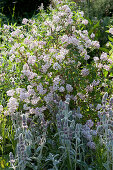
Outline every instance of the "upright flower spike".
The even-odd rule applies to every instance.
[[[103,97],[102,99],[102,103],[104,106],[108,97],[108,93],[106,92]]]
[[[23,129],[27,129],[28,128],[27,123],[26,115],[23,114],[22,117],[22,125]]]
[[[10,152],[9,155],[11,167],[15,167],[14,166],[15,161],[14,156],[12,152]]]

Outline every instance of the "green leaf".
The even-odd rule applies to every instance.
[[[109,35],[108,38],[112,43],[113,41],[113,37],[112,39]]]

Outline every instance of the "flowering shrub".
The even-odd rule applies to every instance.
[[[112,93],[112,82],[111,78],[112,74],[112,49],[109,53],[103,52],[99,55],[93,56],[93,60],[89,63],[90,56],[89,54],[96,50],[99,50],[100,46],[99,42],[95,38],[94,32],[90,35],[86,29],[86,25],[88,25],[88,20],[85,19],[83,11],[76,10],[72,3],[64,1],[59,1],[55,0],[50,8],[51,10],[50,14],[45,13],[42,7],[40,7],[40,13],[34,18],[29,20],[24,18],[22,22],[22,26],[10,25],[9,26],[5,25],[1,28],[1,38],[0,73],[1,88],[4,89],[0,95],[0,111],[6,118],[11,116],[12,125],[14,129],[17,146],[14,146],[15,154],[10,151],[10,164],[13,169],[18,168],[24,169],[30,167],[33,169],[49,168],[58,169],[63,167],[68,169],[85,168],[94,168],[93,160],[96,160],[94,155],[92,155],[96,150],[95,138],[96,134],[96,124],[99,119],[97,115],[98,110],[102,108],[101,102],[101,98],[104,92]],[[108,31],[112,34],[112,28]],[[112,42],[108,44],[112,47]],[[88,158],[92,156],[92,161]],[[66,161],[69,163],[65,165]]]

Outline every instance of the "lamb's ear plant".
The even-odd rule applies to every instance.
[[[98,115],[100,119],[100,124],[97,128],[98,135],[100,136],[100,140],[101,144],[105,146],[105,151],[107,159],[107,161],[102,165],[108,170],[113,169],[113,118],[112,120],[113,114],[113,97],[110,98],[108,102],[108,93],[106,92],[103,97],[102,100],[102,109],[99,111]]]
[[[34,170],[41,169],[41,164],[43,157],[42,153],[44,146],[46,142],[46,138],[47,124],[44,119],[42,114],[33,121],[33,120],[27,117],[27,115],[19,113],[18,117],[14,115],[13,116],[13,122],[15,126],[16,130],[15,139],[17,142],[16,151],[15,156],[11,156],[14,154],[10,153],[10,164],[13,169],[19,169],[23,170],[26,168],[30,168]]]
[[[96,135],[95,131],[94,131],[90,129],[93,125],[93,123],[90,119],[85,125],[82,125],[80,122],[81,117],[82,119],[82,113],[81,115],[79,106],[76,110],[72,110],[72,112],[69,108],[69,104],[70,100],[68,97],[65,102],[61,101],[60,101],[58,106],[58,110],[56,116],[57,131],[59,131],[54,135],[58,137],[59,141],[58,150],[60,150],[60,152],[57,152],[57,154],[50,153],[49,157],[45,160],[48,161],[52,161],[53,163],[53,169],[65,169],[63,168],[70,169],[77,169],[78,167],[81,169],[87,169],[90,167],[92,167],[92,162],[90,162],[91,166],[88,166],[88,161],[86,158],[87,152],[93,150],[94,152],[95,148],[95,145],[93,141],[92,140],[92,134],[95,135]],[[90,160],[93,161],[93,160],[94,159]],[[87,144],[87,148],[86,146]]]

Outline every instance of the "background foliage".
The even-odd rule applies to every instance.
[[[6,16],[10,19],[12,19],[12,17],[17,21],[19,22],[17,23],[21,23],[21,18],[27,17],[28,18],[32,17],[32,15],[37,13],[38,12],[38,8],[41,4],[42,3],[43,3],[45,8],[47,7],[50,2],[50,0],[15,0],[17,1],[13,0],[15,1],[11,0],[1,0],[0,3],[0,13],[4,14]]]

